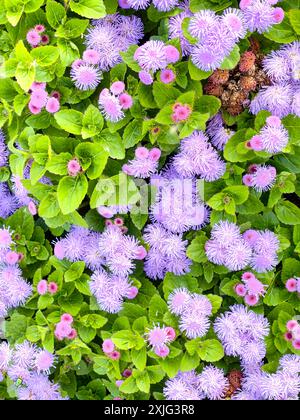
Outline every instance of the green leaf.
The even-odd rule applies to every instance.
[[[201,80],[206,79],[213,73],[211,72],[207,72],[200,69],[196,67],[190,59],[188,62],[188,69],[192,80],[200,81]]]
[[[217,340],[213,339],[209,340],[208,340],[200,342],[200,346],[197,351],[198,354],[201,359],[207,362],[215,362],[221,360],[224,356],[224,350],[221,343]]]
[[[41,337],[40,331],[38,326],[34,325],[30,326],[29,326],[26,331],[26,336],[27,340],[31,341],[31,342],[35,343],[39,341]]]
[[[22,89],[26,92],[27,92],[32,84],[35,80],[36,70],[34,64],[34,63],[29,62],[27,63],[21,62],[18,63],[16,71],[15,76],[18,83]]]
[[[85,343],[89,343],[95,338],[96,334],[96,330],[90,327],[82,326],[83,325],[79,326],[78,331],[80,337]]]
[[[66,12],[64,7],[59,3],[55,1],[51,0],[47,0],[46,9],[46,17],[48,21],[48,22],[52,28],[56,29],[66,17]]]
[[[187,256],[192,260],[199,263],[203,263],[207,261],[207,258],[205,252],[204,246],[207,240],[207,238],[200,236],[199,236],[192,240],[192,241],[188,247],[187,250]]]
[[[59,57],[59,49],[53,46],[41,46],[43,47],[38,47],[34,48],[31,52],[31,55],[38,65],[42,67],[45,67],[53,65],[58,59]]]
[[[85,143],[81,143],[76,147],[75,151],[75,155],[83,162],[86,160],[91,160],[91,163],[86,172],[87,176],[91,179],[97,179],[102,173],[106,165],[108,158],[108,153],[104,149],[102,145],[98,143],[91,143],[87,142]]]
[[[136,367],[138,369],[142,371],[145,369],[146,365],[147,358],[147,354],[146,347],[142,347],[144,348],[138,350],[134,349],[131,350],[131,356],[132,362]]]
[[[62,38],[70,39],[77,38],[82,35],[85,31],[89,23],[89,21],[88,20],[76,19],[69,19],[65,24],[61,25],[57,28],[56,35],[57,37]]]
[[[81,134],[84,140],[85,139],[95,136],[102,130],[104,123],[103,117],[98,108],[97,108],[93,105],[89,105],[84,114],[82,120],[82,129]]]
[[[16,234],[17,233],[22,236],[25,236],[26,239],[29,240],[31,239],[34,229],[34,221],[33,217],[25,207],[21,207],[23,208],[18,209],[14,214],[6,219],[6,225],[10,226],[13,230]]]
[[[75,281],[79,279],[83,273],[83,272],[85,268],[85,263],[81,261],[77,261],[77,262],[72,263],[71,267],[65,272],[64,277],[66,283]]]
[[[226,70],[231,70],[235,68],[239,62],[240,60],[240,53],[239,46],[237,45],[235,45],[229,56],[226,57],[220,67],[221,69]]]
[[[83,116],[81,112],[74,110],[68,109],[66,110],[62,110],[56,113],[55,113],[54,117],[59,126],[64,130],[72,134],[79,135],[81,134],[82,126],[82,122]]]
[[[104,17],[106,16],[106,12],[103,0],[71,0],[69,4],[71,10],[80,15],[87,18],[99,19]]]
[[[83,298],[81,294],[79,292],[75,291],[69,296],[63,297],[65,296],[59,297],[58,302],[61,307],[62,310],[66,312],[71,314],[73,316],[77,316],[81,308],[82,302],[83,302]]]
[[[174,289],[182,287],[186,287],[189,291],[194,292],[196,291],[198,287],[198,283],[197,279],[189,275],[187,275],[177,276],[172,273],[167,273],[164,279],[163,284],[163,286],[164,296],[167,300],[169,295]]]
[[[198,354],[191,355],[187,352],[183,355],[180,366],[180,371],[187,372],[192,371],[190,370],[196,369],[199,365],[200,358],[199,358]]]
[[[196,100],[195,109],[196,110],[200,112],[202,114],[206,114],[208,113],[211,117],[215,115],[219,110],[221,106],[221,101],[217,98],[213,96],[204,95],[202,96]]]
[[[240,186],[234,185],[236,186],[231,186],[224,189],[223,188],[223,193],[227,194],[233,198],[236,204],[242,204],[248,199],[249,193],[249,188],[245,186]]]
[[[289,201],[285,200],[280,200],[275,206],[275,213],[279,220],[279,221],[288,225],[296,225],[300,224],[300,209],[294,204]]]
[[[215,295],[209,294],[205,296],[210,300],[210,301],[212,305],[212,310],[213,314],[216,314],[219,310],[222,304],[223,298],[217,295]]]
[[[59,205],[63,214],[69,214],[78,209],[86,194],[88,189],[88,182],[84,174],[82,174],[76,177],[67,176],[61,179],[58,185],[57,194]]]
[[[289,43],[294,41],[297,37],[291,25],[287,16],[286,15],[284,19],[280,24],[276,24],[272,26],[271,27],[268,31],[264,33],[264,36],[272,41],[279,43],[285,43],[283,44]]]
[[[164,84],[160,82],[154,82],[153,87],[153,95],[156,102],[159,108],[163,108],[167,103],[174,102],[179,95],[180,95],[180,91],[177,89],[169,85]]]
[[[67,173],[67,168],[68,162],[72,159],[72,155],[69,153],[61,153],[57,155],[52,154],[46,165],[46,170],[54,174],[61,175],[66,175]]]
[[[142,130],[143,125],[143,121],[141,120],[133,120],[132,122],[127,125],[124,131],[123,138],[125,149],[130,148],[134,146],[138,143],[143,139],[145,135]]]
[[[126,63],[128,67],[137,72],[141,71],[141,69],[139,65],[134,59],[134,55],[138,47],[137,45],[131,45],[125,52],[121,51],[120,54],[123,59],[124,63]]]
[[[125,148],[121,137],[119,133],[112,133],[107,129],[105,129],[98,135],[95,141],[100,141],[104,149],[108,152],[110,157],[114,159],[120,159],[120,160],[125,158]]]
[[[39,205],[38,212],[41,217],[47,218],[51,218],[56,216],[60,213],[60,209],[57,198],[57,194],[53,192],[51,192],[46,195],[41,201]]]
[[[80,318],[80,322],[84,325],[88,327],[91,327],[95,329],[99,329],[104,326],[107,322],[107,318],[97,314],[89,314]]]
[[[43,295],[39,296],[38,301],[38,308],[39,310],[43,310],[49,308],[51,304],[52,304],[54,300],[53,296],[46,294],[47,295]]]
[[[160,322],[168,308],[166,302],[158,295],[154,295],[151,299],[149,305],[149,320],[155,323]]]
[[[153,384],[159,383],[164,378],[165,374],[163,370],[157,365],[153,365],[155,366],[148,366],[147,369],[148,374],[150,379],[150,383]]]
[[[120,391],[126,394],[129,394],[136,393],[139,389],[136,384],[136,381],[134,377],[132,376],[131,376],[125,380],[120,387]],[[104,373],[106,373],[105,371]]]
[[[144,372],[137,372],[136,376],[135,374],[136,384],[138,388],[141,392],[148,393],[150,390],[150,379],[147,371],[142,371]]]
[[[123,330],[117,332],[113,334],[111,338],[114,343],[116,347],[122,350],[127,350],[135,347],[137,340],[135,335],[132,331],[128,330]]]

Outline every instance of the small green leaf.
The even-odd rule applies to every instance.
[[[76,177],[67,176],[61,179],[58,185],[57,194],[59,205],[63,214],[69,214],[78,209],[86,194],[88,189],[88,182],[84,174],[82,174]]]

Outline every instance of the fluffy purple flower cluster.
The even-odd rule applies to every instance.
[[[275,182],[276,178],[276,168],[272,166],[268,165],[259,165],[253,164],[248,168],[248,172],[251,172],[243,176],[243,182],[246,186],[253,187],[256,191],[261,192],[266,191],[272,188]]]
[[[135,151],[135,158],[127,163],[123,165],[122,169],[125,174],[139,178],[149,178],[153,174],[157,172],[159,161],[161,155],[161,151],[157,148],[153,148],[150,150],[144,147],[138,147]]]
[[[137,49],[134,55],[134,58],[142,69],[139,73],[139,77],[142,83],[148,85],[153,84],[153,76],[157,71],[166,69],[169,64],[173,64],[180,60],[180,54],[176,47],[170,45],[166,45],[163,41],[157,40],[148,41]]]
[[[136,288],[132,286],[128,277],[133,271],[135,267],[133,260],[140,260],[144,259],[147,253],[144,247],[139,245],[138,241],[132,236],[127,236],[123,234],[121,228],[115,225],[112,225],[107,227],[103,233],[96,232],[74,225],[66,237],[56,242],[54,249],[54,253],[57,258],[61,259],[65,258],[73,262],[81,260],[85,262],[88,268],[94,271],[91,277],[90,288],[102,309],[108,312],[114,313],[121,310],[123,300],[125,297],[132,299],[136,296],[137,292]]]
[[[247,309],[244,305],[233,305],[229,310],[215,320],[214,329],[218,337],[222,342],[226,355],[231,356],[239,356],[241,359],[244,366],[258,366],[264,358],[266,353],[266,348],[264,339],[269,333],[269,324],[267,319],[263,315],[257,314],[252,311]]]
[[[130,211],[131,207],[132,206],[120,205],[112,205],[110,206],[99,206],[97,209],[98,213],[103,217],[109,219],[113,217],[118,214],[126,214]]]
[[[12,234],[7,228],[2,228],[0,231],[0,317],[5,317],[10,309],[23,305],[32,293],[32,286],[23,279],[22,273],[18,265],[20,258],[20,254],[11,250],[13,243]]]
[[[119,0],[119,4],[121,8],[127,9],[131,8],[136,10],[145,9],[149,7],[151,3],[151,0]],[[176,7],[177,5],[178,7],[179,0],[152,0],[152,3],[155,8],[162,12],[166,12],[170,11]]]
[[[159,279],[163,279],[167,272],[171,272],[177,275],[181,275],[190,271],[191,260],[186,255],[186,249],[188,241],[182,239],[182,234],[177,234],[167,231],[164,227],[157,223],[147,225],[144,231],[144,241],[149,244],[150,248],[144,263],[144,270],[148,277],[154,280]]]
[[[224,148],[229,139],[235,134],[235,132],[229,128],[225,127],[223,119],[221,113],[217,113],[215,116],[210,119],[207,125],[206,133],[209,137],[212,143],[218,150],[222,151]]]
[[[95,89],[102,79],[102,71],[107,71],[122,61],[120,54],[121,51],[126,51],[130,45],[137,44],[144,36],[142,20],[138,17],[134,16],[122,16],[117,13],[115,14],[106,16],[105,18],[93,21],[93,25],[89,28],[88,33],[85,38],[85,44],[87,48],[83,53],[82,59],[77,60],[73,63],[71,71],[71,77],[77,88],[83,90]]]
[[[158,222],[166,229],[174,233],[182,233],[191,229],[198,230],[202,228],[209,220],[209,212],[206,206],[200,199],[198,195],[196,180],[190,179],[183,179],[181,178],[169,179],[163,175],[156,179],[152,179],[152,183],[158,182],[158,188],[155,201],[150,210],[150,217],[153,222]]]
[[[226,168],[226,164],[220,157],[217,151],[211,145],[207,136],[201,131],[195,131],[192,135],[182,140],[180,144],[180,150],[173,160],[173,165],[178,174],[183,178],[200,177],[206,181],[211,182],[219,179],[224,175]]]
[[[66,237],[56,242],[54,249],[54,253],[57,258],[61,259],[65,258],[72,262],[79,261],[84,261],[90,270],[100,270],[104,267],[111,271],[113,275],[120,276],[126,276],[133,272],[135,266],[132,260],[139,259],[143,259],[147,253],[144,247],[140,246],[135,237],[124,235],[118,226],[113,225],[107,227],[103,233],[96,232],[77,226],[73,226]]]
[[[224,398],[225,394],[229,387],[229,381],[225,376],[223,370],[210,365],[204,368],[200,374],[198,374],[194,371],[184,372],[180,372],[173,378],[167,381],[163,391],[164,395],[167,400],[202,400],[206,399],[213,400],[219,400]]]
[[[168,306],[171,313],[180,317],[179,328],[190,340],[199,337],[203,337],[208,332],[210,325],[209,318],[212,314],[212,305],[210,301],[206,296],[195,293],[191,294],[187,288],[175,289],[169,296],[168,301]]]
[[[296,355],[288,354],[281,357],[277,372],[272,374],[262,371],[259,367],[255,368],[252,366],[244,367],[244,377],[242,383],[242,390],[234,395],[231,399],[236,400],[298,400],[298,396],[300,391],[300,356]]]
[[[288,131],[284,126],[280,118],[274,115],[267,118],[265,126],[261,130],[259,134],[254,136],[248,143],[249,148],[253,149],[255,151],[265,151],[269,153],[274,154],[281,152],[287,145],[289,140],[289,135]]]
[[[124,299],[134,299],[138,293],[138,289],[133,286],[131,282],[127,276],[117,275],[111,274],[102,269],[98,269],[92,274],[91,279],[89,286],[92,293],[94,295],[101,310],[111,313],[118,313],[122,308],[123,303]]]
[[[121,120],[125,117],[125,111],[131,108],[133,104],[133,99],[129,94],[125,92],[125,86],[124,82],[120,81],[116,81],[111,85],[110,90],[106,88],[102,90],[99,96],[99,107],[102,113],[106,120],[113,122],[117,122]]]
[[[0,383],[4,378],[5,373],[14,384],[18,400],[61,400],[65,399],[61,395],[58,385],[49,380],[50,369],[55,365],[55,356],[51,353],[45,350],[39,348],[25,340],[22,344],[16,344],[14,348],[10,347],[8,343],[3,341],[0,344]]]
[[[263,273],[271,270],[278,264],[277,254],[279,247],[279,242],[277,236],[272,232],[268,230],[262,231],[252,230],[248,230],[242,235],[238,226],[234,223],[226,221],[221,221],[213,226],[211,234],[211,239],[206,242],[205,246],[205,250],[208,260],[216,264],[225,266],[231,271],[238,271],[244,269],[249,266],[258,273]]]
[[[274,115],[283,118],[289,114],[293,114],[300,117],[300,44],[298,41],[286,45],[266,56],[263,62],[264,69],[272,81],[272,85],[262,88],[252,101],[250,107],[251,113],[256,114],[262,110],[266,110],[270,112]]]
[[[0,128],[0,167],[2,167],[7,166],[8,160],[8,156],[9,154],[5,140],[5,137],[3,132]]]
[[[160,357],[165,357],[169,355],[170,350],[168,346],[171,342],[175,340],[176,336],[175,330],[171,327],[165,327],[155,326],[146,333],[146,337],[149,344],[152,348],[156,355]]]
[[[190,55],[194,64],[199,68],[205,71],[215,70],[221,65],[226,56],[228,56],[239,40],[245,37],[247,30],[254,31],[261,33],[268,31],[272,25],[280,23],[284,17],[284,11],[279,7],[274,8],[271,2],[263,0],[242,0],[240,4],[240,9],[231,8],[225,9],[222,15],[218,15],[214,12],[210,10],[202,10],[194,14],[190,11],[188,1],[179,7],[184,10],[179,14],[169,19],[169,36],[171,39],[176,38],[180,39],[183,55]],[[193,46],[185,37],[182,29],[182,25],[185,18],[190,18],[189,29],[190,35],[194,37],[198,42]]]

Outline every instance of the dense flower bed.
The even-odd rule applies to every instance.
[[[0,399],[39,400],[163,400],[231,400],[298,400],[300,389],[300,186],[298,178],[300,171],[300,13],[298,0],[221,0],[5,0],[0,15],[0,353]]]

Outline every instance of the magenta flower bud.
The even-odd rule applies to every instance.
[[[115,225],[119,226],[123,226],[124,224],[124,220],[121,218],[115,218],[114,223]]]
[[[43,34],[41,37],[41,44],[43,45],[47,45],[49,43],[50,39],[48,35],[47,34]]]
[[[286,332],[284,335],[285,340],[290,342],[293,341],[293,334],[290,332]]]
[[[58,242],[57,242],[54,247],[54,254],[57,258],[61,260],[64,259],[65,255],[65,253],[62,243]]]
[[[169,45],[165,47],[165,52],[166,58],[168,63],[176,63],[180,58],[180,54],[176,47],[172,46],[173,45]]]
[[[32,29],[27,32],[26,39],[29,44],[34,47],[38,45],[41,41],[41,35],[34,29]]]
[[[144,70],[143,70],[139,72],[139,78],[142,83],[146,85],[152,85],[154,80],[151,74],[147,72]]]
[[[132,7],[128,4],[128,0],[118,0],[119,7],[123,8],[124,9],[129,9]]]
[[[136,158],[141,159],[147,159],[149,155],[149,150],[147,148],[143,147],[139,147],[135,150],[135,154]]]
[[[277,24],[281,23],[283,21],[284,17],[285,14],[283,9],[279,7],[275,7],[277,8],[274,8],[273,15],[274,22]]]
[[[161,152],[160,149],[156,148],[154,148],[150,150],[149,154],[149,158],[154,161],[158,161],[159,160],[161,156]]]
[[[286,288],[289,292],[293,292],[297,291],[297,283],[298,283],[296,279],[292,278],[291,278],[287,280],[286,284]]]
[[[42,281],[41,279],[37,285],[37,291],[39,295],[45,295],[47,293],[48,289],[48,285],[47,281],[43,279]]]
[[[298,340],[294,340],[292,343],[293,346],[296,350],[300,350],[300,339],[296,339]]]
[[[40,113],[42,109],[42,108],[37,107],[34,105],[33,105],[31,101],[28,104],[29,111],[33,114],[36,115]]]
[[[19,254],[17,252],[13,251],[8,251],[6,255],[5,256],[5,260],[7,264],[12,265],[16,264],[19,260]]]
[[[132,374],[132,370],[128,369],[127,370],[126,368],[122,374],[123,377],[127,378],[131,376]]]
[[[261,136],[257,135],[253,137],[252,138],[250,141],[250,147],[255,151],[262,151],[264,149],[262,140]]]
[[[126,93],[122,93],[119,97],[119,101],[122,107],[122,108],[126,110],[131,108],[133,104],[133,101],[132,96]]]
[[[71,324],[73,323],[73,319],[72,315],[71,315],[67,313],[63,314],[61,317],[61,321],[64,322]]]
[[[175,328],[170,327],[166,327],[165,330],[167,334],[167,336],[170,341],[174,341],[176,337],[176,333],[174,329]]]
[[[250,306],[253,306],[257,304],[259,300],[258,296],[249,294],[247,294],[244,299],[246,304]]]
[[[142,260],[147,256],[147,252],[145,248],[143,246],[139,246],[138,249],[137,256],[136,254],[136,259],[141,260]]]
[[[48,286],[48,292],[52,295],[56,294],[58,290],[58,285],[54,282],[50,282]]]
[[[38,89],[38,90],[33,91],[31,95],[30,102],[32,105],[38,108],[43,108],[46,104],[48,96],[48,92],[42,89]]]
[[[248,174],[247,174],[243,176],[243,181],[244,185],[251,187],[253,184],[253,179],[252,175]]]
[[[240,9],[243,10],[250,6],[252,4],[253,0],[241,0],[239,6]]]
[[[119,95],[124,92],[125,88],[125,86],[124,82],[120,81],[117,81],[111,84],[110,90],[113,94],[118,96]]]
[[[289,331],[293,331],[294,330],[298,327],[298,322],[295,320],[289,320],[286,325],[286,327]]]
[[[71,340],[75,339],[77,336],[77,331],[73,328],[70,333],[69,333],[67,338]]]
[[[160,79],[162,83],[167,84],[174,82],[174,81],[176,78],[176,76],[172,69],[165,69],[161,71],[160,75]]]
[[[34,202],[32,201],[30,201],[27,207],[28,207],[28,211],[32,214],[31,215],[35,216],[37,213],[37,208]]]
[[[76,59],[72,64],[72,69],[76,69],[84,65],[85,63],[85,61],[81,59]]]
[[[110,220],[105,220],[105,226],[108,227],[113,226],[114,223]]]
[[[60,104],[58,99],[54,97],[50,97],[47,101],[46,106],[46,111],[52,114],[53,114],[59,111],[60,107]]]
[[[80,171],[81,171],[81,167],[79,163],[76,159],[71,159],[73,160],[69,161],[67,166],[69,175],[72,176],[77,176]]]
[[[138,292],[138,290],[135,286],[131,286],[128,291],[126,295],[128,299],[132,300],[133,299],[137,296]]]
[[[33,92],[40,89],[45,90],[46,88],[46,83],[38,82],[33,82],[31,86],[30,87],[30,91]]]
[[[52,91],[50,95],[52,97],[53,97],[59,101],[60,101],[61,97],[61,94],[57,91]]]
[[[243,284],[237,284],[235,287],[235,292],[236,292],[238,296],[243,297],[245,296],[247,291],[246,288]]]
[[[119,360],[121,356],[120,352],[116,351],[111,352],[109,355],[108,353],[108,357],[112,359],[113,360]]]
[[[158,356],[163,358],[168,356],[170,352],[169,348],[167,347],[169,346],[163,345],[161,347],[157,348],[154,349],[155,354]]]
[[[112,340],[110,339],[105,339],[102,344],[102,349],[104,353],[108,354],[113,352],[115,348],[115,346]]]
[[[100,58],[100,56],[98,52],[96,50],[92,49],[88,49],[83,52],[83,59],[86,63],[90,64],[95,65],[99,62]]]
[[[122,226],[121,228],[121,232],[124,234],[126,234],[128,232],[128,228],[126,226]]]
[[[41,24],[39,24],[35,26],[34,29],[36,31],[39,33],[43,33],[45,30],[45,26]]]
[[[245,272],[244,274],[243,272],[242,279],[242,280],[246,281],[250,280],[254,280],[256,278],[253,273],[249,272]]]

